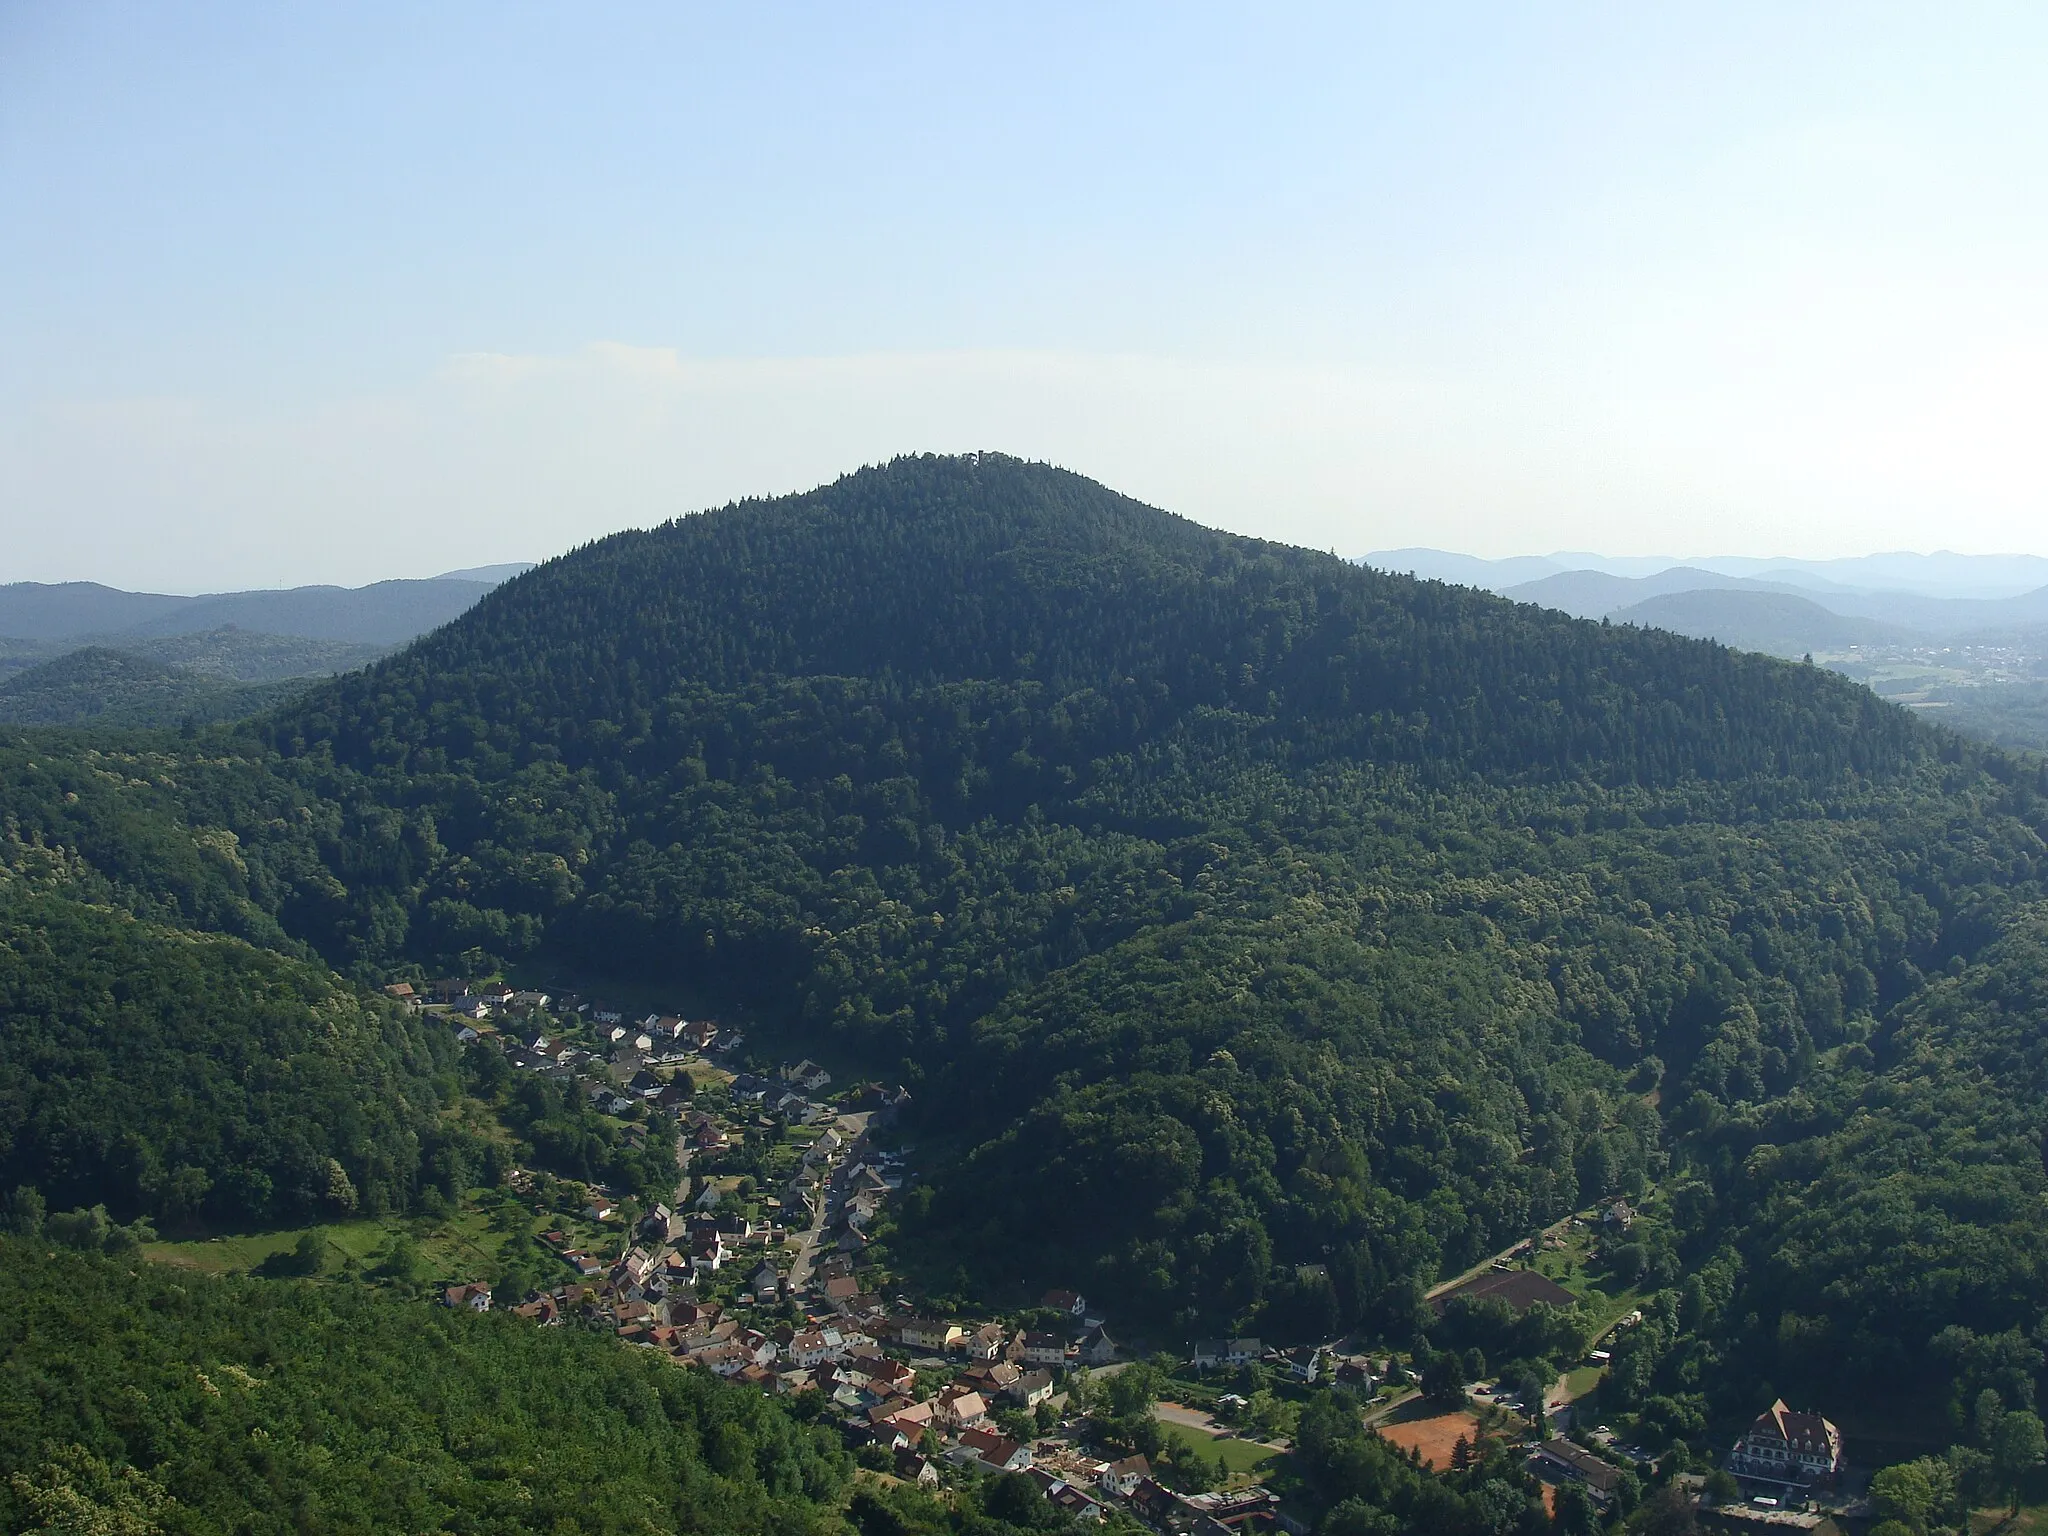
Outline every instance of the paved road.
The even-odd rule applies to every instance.
[[[807,1285],[814,1267],[816,1250],[825,1228],[829,1199],[821,1198],[811,1226],[802,1234],[796,1254],[789,1273],[789,1287],[792,1294]]]
[[[670,1202],[672,1208],[679,1211],[685,1209],[689,1196],[690,1174],[692,1150],[683,1131],[679,1129],[676,1139],[675,1158],[680,1177]]]
[[[802,1236],[789,1275],[789,1285],[792,1293],[808,1283],[815,1265],[817,1245],[823,1234],[831,1204],[829,1180],[822,1190],[819,1206],[811,1225]],[[872,1112],[842,1114],[834,1124],[847,1144],[833,1172],[844,1162],[845,1154],[864,1137]]]

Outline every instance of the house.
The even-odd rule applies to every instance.
[[[514,1012],[528,1012],[546,1008],[550,1000],[549,994],[538,991],[520,991],[512,994],[509,1000],[510,1009]]]
[[[926,1458],[914,1451],[906,1448],[897,1452],[894,1464],[895,1475],[904,1482],[927,1488],[937,1487],[940,1480],[937,1471]]]
[[[1626,1199],[1616,1199],[1602,1211],[1602,1226],[1624,1232],[1628,1231],[1634,1224],[1637,1214]]]
[[[401,982],[387,985],[383,989],[384,993],[407,1007],[409,1011],[418,1012],[423,1006],[423,1002],[409,983]]]
[[[1024,1374],[1017,1365],[1005,1360],[974,1365],[963,1370],[959,1379],[971,1385],[986,1396],[1005,1390]]]
[[[1092,1330],[1081,1340],[1078,1351],[1078,1358],[1082,1363],[1092,1367],[1110,1364],[1117,1358],[1118,1348],[1106,1329],[1099,1326]]]
[[[488,1019],[491,1015],[491,1005],[483,998],[467,995],[456,997],[449,1005],[449,1010],[452,1014],[476,1020]]]
[[[1192,1531],[1200,1536],[1212,1536],[1216,1532],[1258,1529],[1271,1530],[1279,1502],[1278,1495],[1263,1487],[1254,1485],[1246,1488],[1192,1495],[1169,1495],[1175,1506],[1168,1517],[1176,1522],[1192,1521]]]
[[[1052,1479],[1041,1484],[1046,1500],[1073,1520],[1090,1524],[1101,1523],[1106,1516],[1102,1506],[1079,1487],[1062,1479]],[[1035,1477],[1050,1477],[1034,1467],[1031,1474]]]
[[[975,1461],[993,1472],[1022,1472],[1031,1467],[1033,1458],[1030,1448],[995,1431],[968,1427],[961,1432],[957,1446],[949,1454],[958,1462]]]
[[[875,1425],[878,1430],[902,1435],[906,1444],[914,1446],[921,1443],[936,1417],[930,1403],[909,1404],[890,1413]]]
[[[442,1305],[456,1309],[466,1308],[479,1313],[490,1310],[492,1303],[492,1293],[490,1287],[479,1284],[449,1286],[442,1294]]]
[[[835,1353],[834,1347],[819,1331],[807,1331],[793,1335],[788,1347],[788,1357],[801,1367],[815,1367]]]
[[[964,1336],[964,1331],[959,1325],[936,1319],[914,1317],[899,1324],[898,1337],[904,1348],[942,1351],[951,1348],[956,1340]]]
[[[960,1341],[960,1346],[968,1359],[985,1364],[995,1362],[1002,1355],[1007,1339],[1007,1332],[1000,1324],[990,1323],[984,1325]]]
[[[1377,1384],[1369,1363],[1361,1359],[1353,1358],[1339,1361],[1332,1372],[1334,1382],[1362,1395],[1370,1395],[1375,1389]]]
[[[916,1372],[908,1364],[877,1355],[871,1359],[863,1359],[862,1366],[869,1376],[874,1390],[883,1393],[908,1394],[915,1382]]]
[[[1817,1414],[1791,1411],[1781,1398],[1755,1420],[1733,1447],[1726,1468],[1738,1477],[1792,1487],[1835,1482],[1845,1465],[1841,1432],[1833,1423]]]
[[[1068,1363],[1070,1347],[1066,1339],[1056,1333],[1028,1332],[1023,1337],[1019,1357],[1030,1364],[1049,1366],[1063,1366]]]
[[[1620,1470],[1570,1440],[1559,1437],[1542,1442],[1530,1457],[1530,1470],[1546,1481],[1572,1480],[1584,1483],[1595,1502],[1604,1507],[1611,1498],[1622,1474]]]
[[[937,1398],[938,1411],[947,1421],[963,1430],[984,1424],[988,1416],[988,1408],[985,1400],[978,1392],[956,1385],[944,1389]]]
[[[693,1237],[691,1260],[693,1269],[700,1273],[714,1273],[720,1270],[730,1256],[718,1231],[714,1228],[707,1232],[700,1232]]]
[[[1293,1379],[1306,1383],[1312,1383],[1318,1379],[1326,1351],[1325,1346],[1304,1346],[1284,1350],[1279,1358]]]
[[[1257,1337],[1214,1340],[1197,1340],[1193,1348],[1192,1362],[1197,1369],[1205,1370],[1220,1367],[1237,1367],[1257,1361],[1265,1354],[1263,1344]]]
[[[828,1085],[832,1081],[830,1073],[817,1064],[806,1059],[793,1066],[783,1068],[781,1074],[785,1081],[798,1085],[807,1092],[814,1092]]]
[[[1105,1466],[1098,1477],[1098,1484],[1105,1492],[1120,1497],[1130,1498],[1141,1483],[1150,1478],[1149,1461],[1142,1455],[1133,1455]]]
[[[1026,1409],[1032,1409],[1053,1395],[1054,1387],[1051,1372],[1041,1368],[1030,1373],[1019,1375],[1003,1389],[1004,1394]]]
[[[464,1024],[458,1027],[455,1032],[455,1038],[459,1044],[466,1045],[474,1044],[482,1038],[480,1034],[472,1025]]]
[[[1049,1291],[1041,1298],[1040,1307],[1064,1312],[1073,1317],[1080,1318],[1086,1315],[1086,1304],[1083,1296],[1070,1290],[1055,1289]]]
[[[739,1344],[725,1343],[693,1355],[692,1360],[722,1377],[734,1377],[755,1363],[746,1349]]]
[[[1429,1304],[1436,1315],[1441,1316],[1452,1301],[1462,1297],[1477,1301],[1501,1301],[1519,1316],[1526,1313],[1536,1304],[1541,1303],[1563,1310],[1575,1306],[1580,1298],[1557,1283],[1532,1270],[1487,1271],[1431,1298]]]
[[[784,1278],[772,1263],[764,1262],[750,1276],[749,1284],[757,1300],[761,1302],[773,1302],[780,1294]]]

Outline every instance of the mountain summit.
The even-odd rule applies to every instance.
[[[477,727],[548,745],[578,763],[646,735],[639,723],[679,691],[753,689],[796,677],[862,679],[899,693],[956,684],[1036,685],[1092,719],[1096,748],[1117,751],[1198,710],[1223,711],[1263,730],[1307,734],[1296,750],[1487,772],[1655,783],[1766,771],[1887,771],[1927,750],[1905,719],[1847,683],[1663,634],[1579,624],[1487,596],[1362,569],[1334,557],[1217,532],[1124,497],[1076,474],[995,454],[900,459],[802,495],[739,504],[596,542],[524,575],[397,659],[321,692],[287,718],[288,739],[323,740],[359,764],[379,731],[379,750],[456,747]],[[427,712],[399,708],[406,698],[436,701]]]

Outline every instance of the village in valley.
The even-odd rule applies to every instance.
[[[1058,1288],[1003,1317],[949,1313],[902,1293],[878,1236],[910,1173],[888,1135],[909,1093],[875,1081],[843,1083],[810,1059],[763,1068],[738,1030],[673,1014],[636,1015],[579,997],[448,980],[384,988],[400,1004],[443,1018],[464,1048],[500,1053],[507,1068],[565,1082],[639,1145],[673,1140],[676,1177],[671,1197],[646,1203],[602,1185],[515,1167],[505,1183],[548,1227],[540,1236],[561,1269],[522,1296],[499,1295],[481,1278],[443,1285],[444,1306],[509,1313],[537,1326],[599,1327],[675,1361],[787,1399],[801,1414],[834,1423],[868,1472],[933,1488],[987,1474],[1027,1474],[1055,1507],[1078,1519],[1205,1534],[1297,1528],[1262,1475],[1278,1466],[1306,1389],[1332,1387],[1356,1400],[1366,1423],[1416,1465],[1448,1474],[1509,1453],[1546,1486],[1546,1507],[1579,1503],[1594,1517],[1627,1510],[1658,1471],[1656,1454],[1573,1417],[1611,1358],[1602,1345],[1642,1322],[1642,1314],[1617,1308],[1601,1320],[1581,1368],[1542,1385],[1466,1379],[1462,1372],[1341,1341],[1273,1347],[1254,1337],[1200,1339],[1158,1354],[1132,1354],[1080,1292]],[[1756,1419],[1717,1472],[1676,1477],[1704,1525],[1754,1536],[1836,1536],[1867,1521],[1870,1505],[1850,1488],[1840,1429],[1778,1401]],[[1519,1318],[1540,1307],[1561,1316],[1583,1300],[1542,1272],[1546,1254],[1625,1237],[1638,1213],[1618,1199],[1562,1222],[1429,1293],[1432,1312],[1485,1306]],[[1150,1428],[1132,1434],[1133,1409]]]

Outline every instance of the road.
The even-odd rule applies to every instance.
[[[815,1265],[816,1250],[825,1228],[832,1203],[830,1179],[821,1190],[819,1206],[811,1225],[802,1236],[789,1275],[789,1288],[793,1294],[808,1284]],[[871,1112],[862,1111],[840,1115],[834,1124],[846,1141],[846,1148],[833,1166],[834,1174],[843,1165],[845,1158],[866,1134]]]
[[[679,1129],[675,1147],[675,1159],[679,1172],[679,1178],[670,1202],[672,1209],[679,1211],[685,1209],[689,1197],[690,1171],[692,1153],[685,1132]]]

